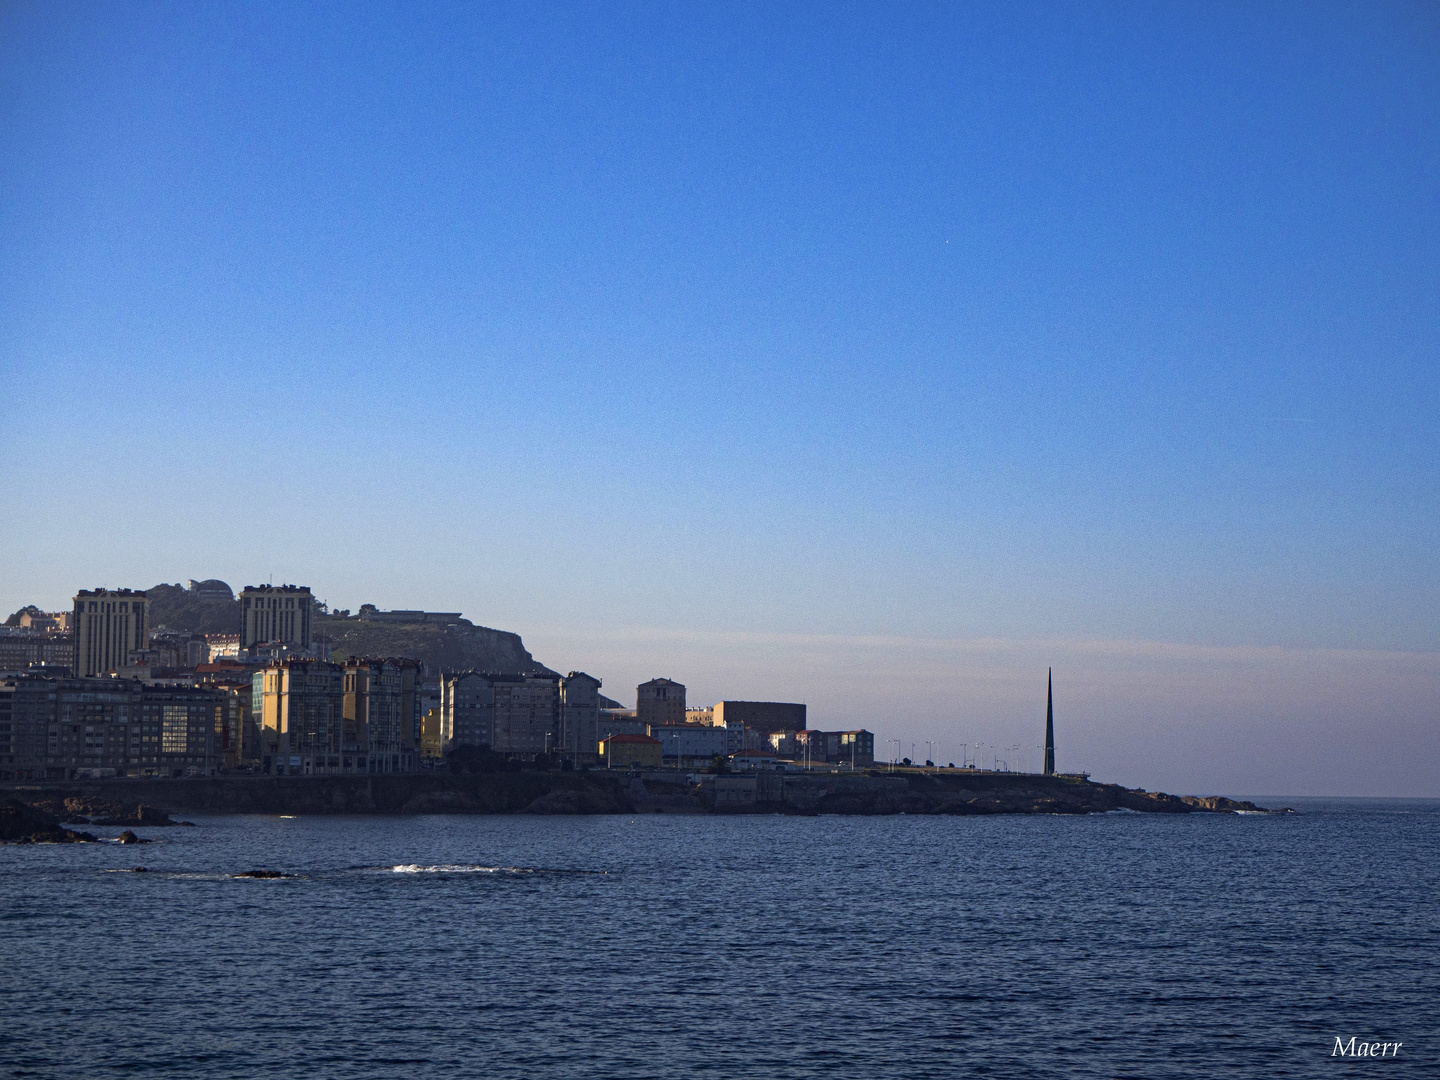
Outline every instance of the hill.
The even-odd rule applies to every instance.
[[[211,634],[222,633],[238,634],[240,630],[240,602],[236,600],[213,600],[201,599],[181,585],[160,584],[146,590],[150,605],[149,618],[151,628],[166,627],[173,630],[189,633]]]
[[[355,656],[401,656],[416,659],[436,670],[458,671],[472,669],[491,672],[545,673],[549,670],[534,660],[517,633],[478,626],[464,619],[453,625],[384,623],[318,613],[312,625],[312,635],[332,639],[332,658],[339,659]],[[209,600],[198,597],[181,585],[160,584],[146,591],[150,600],[150,625],[188,633],[238,633],[240,629],[240,601]]]
[[[356,618],[321,615],[315,619],[312,633],[332,639],[332,657],[338,659],[351,656],[403,656],[417,659],[434,669],[456,671],[471,669],[492,672],[546,673],[548,669],[534,660],[518,634],[475,625],[464,619],[453,625],[380,623]]]

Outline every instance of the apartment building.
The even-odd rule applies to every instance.
[[[284,643],[303,651],[312,647],[312,619],[315,609],[315,602],[309,587],[290,585],[274,586],[245,586],[240,595],[241,611],[240,648],[248,650],[261,643]]]
[[[79,591],[73,599],[74,653],[73,676],[83,678],[118,670],[127,663],[130,652],[147,649],[148,643],[148,601],[145,591],[96,589]]]
[[[646,725],[663,725],[684,724],[686,715],[686,686],[667,678],[656,678],[637,686],[636,718]]]

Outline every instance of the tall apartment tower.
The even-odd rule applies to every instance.
[[[302,649],[310,649],[312,641],[312,619],[314,603],[310,588],[291,585],[267,586],[246,586],[241,593],[241,634],[240,647],[247,650],[258,644],[273,642],[287,643]]]
[[[586,673],[573,671],[560,680],[560,718],[559,749],[573,759],[586,764],[597,761],[599,736],[597,728],[601,680]]]
[[[636,719],[649,725],[684,724],[686,719],[686,689],[684,685],[665,678],[657,678],[637,686]]]
[[[79,591],[73,600],[74,676],[89,677],[115,670],[126,664],[129,651],[148,648],[148,600],[145,591],[96,589]]]

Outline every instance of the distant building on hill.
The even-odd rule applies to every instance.
[[[51,633],[59,633],[68,632],[72,627],[72,612],[51,612],[36,614],[32,612],[24,612],[19,619],[19,626],[24,629],[36,632]]]
[[[636,714],[638,719],[648,725],[684,724],[686,710],[685,699],[686,689],[684,685],[667,678],[657,678],[641,684],[637,688]]]
[[[461,621],[463,617],[461,612],[434,612],[410,609],[396,609],[388,611],[380,611],[372,605],[362,605],[357,615],[359,620],[387,623],[421,624],[426,623],[452,625]]]
[[[612,735],[621,734],[632,734],[647,735],[649,726],[638,719],[635,710],[601,708],[597,715],[597,741],[602,741]]]
[[[190,578],[187,591],[200,600],[210,602],[232,602],[236,599],[233,591],[227,583],[218,579],[207,579],[200,582]]]

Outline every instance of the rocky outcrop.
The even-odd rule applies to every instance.
[[[137,803],[121,799],[93,796],[46,797],[31,804],[64,822],[106,826],[130,826],[165,827],[183,824],[172,820],[168,811],[143,803]]]
[[[5,798],[0,804],[0,842],[15,843],[59,843],[96,842],[98,838],[89,833],[64,829],[56,816],[14,798]]]
[[[1182,801],[1196,810],[1220,813],[1294,813],[1293,809],[1287,807],[1272,809],[1262,808],[1249,801],[1238,801],[1220,796],[1199,797],[1195,796],[1182,796]]]

